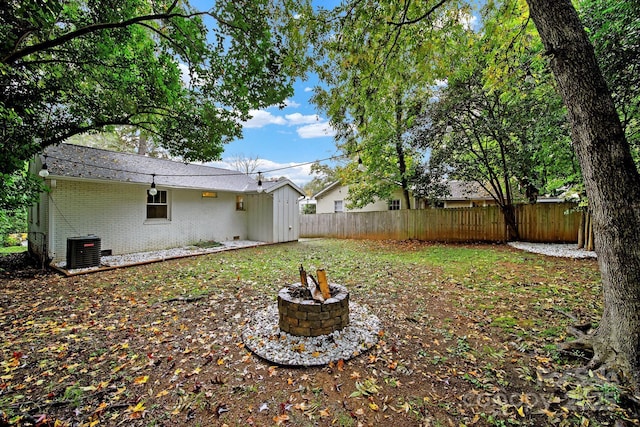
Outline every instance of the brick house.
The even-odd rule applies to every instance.
[[[64,260],[69,239],[79,236],[96,236],[100,238],[102,250],[115,255],[171,248],[208,241],[251,240],[271,243],[293,241],[299,238],[299,212],[298,201],[305,193],[289,180],[265,181],[260,189],[256,180],[240,172],[69,144],[60,144],[48,148],[30,163],[30,173],[39,174],[45,162],[48,174],[44,179],[49,191],[43,193],[38,203],[31,207],[28,221],[30,251],[43,259],[55,261]]]

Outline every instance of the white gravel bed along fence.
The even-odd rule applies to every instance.
[[[508,245],[515,248],[529,252],[542,254],[550,256],[572,258],[597,258],[595,251],[588,251],[577,248],[577,244],[557,244],[541,243],[519,242],[509,242]]]

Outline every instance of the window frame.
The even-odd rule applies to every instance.
[[[388,202],[388,210],[394,211],[399,210],[401,210],[401,200],[399,199],[393,199]]]
[[[169,192],[166,190],[158,190],[156,195],[152,196],[146,191],[145,218],[146,221],[158,222],[165,221],[170,221],[170,205]],[[156,207],[165,207],[165,216],[149,216],[150,208],[154,208]],[[162,201],[164,196],[164,202]]]
[[[342,200],[334,200],[334,213],[340,213],[344,212],[344,201]],[[339,205],[339,210],[338,208]]]

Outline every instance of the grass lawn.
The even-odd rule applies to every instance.
[[[11,246],[7,247],[0,247],[0,256],[7,254],[16,253],[26,252],[28,248],[25,246]]]
[[[616,419],[636,419],[636,409],[627,398],[626,390],[600,373],[579,372],[589,356],[581,353],[563,354],[555,346],[567,340],[566,327],[575,323],[598,322],[601,310],[601,285],[596,260],[554,258],[522,252],[503,245],[448,245],[413,242],[386,242],[321,239],[238,250],[68,278],[53,274],[27,278],[11,278],[0,283],[0,419],[18,424],[44,420],[61,425],[353,426],[566,425],[586,426],[613,425]],[[241,328],[255,310],[275,303],[278,289],[297,281],[300,263],[310,272],[325,267],[330,282],[341,283],[349,289],[351,298],[378,316],[384,326],[378,345],[365,354],[345,362],[312,368],[289,368],[270,364],[247,351],[240,337]]]

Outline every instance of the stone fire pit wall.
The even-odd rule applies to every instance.
[[[349,293],[345,287],[337,284],[330,284],[331,297],[322,303],[317,301],[292,297],[288,288],[284,288],[279,291],[278,298],[279,326],[280,330],[298,336],[312,337],[329,334],[342,329],[349,324]]]

